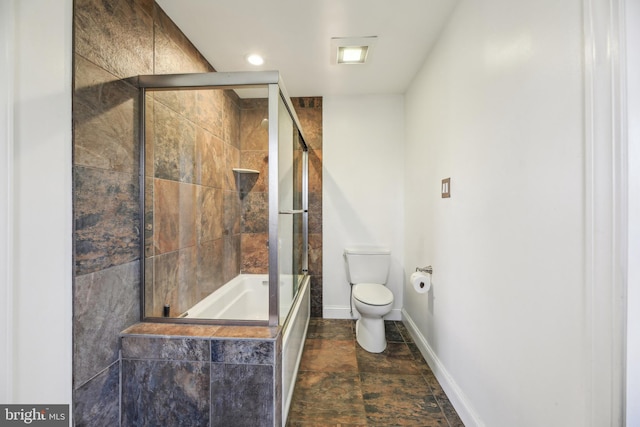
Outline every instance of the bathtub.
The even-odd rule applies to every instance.
[[[217,290],[206,297],[184,313],[181,317],[191,318],[237,320],[268,320],[269,283],[267,274],[240,274]],[[292,287],[293,275],[282,275],[280,283],[280,310],[280,324],[284,322],[293,302]]]
[[[295,276],[282,275],[280,283],[280,322],[283,326],[282,339],[282,425],[285,425],[304,344],[310,316],[310,279],[308,275],[304,278],[297,296],[294,301],[292,290],[292,282]],[[268,320],[268,309],[269,287],[267,274],[240,274],[188,310],[183,316],[187,318],[197,318],[243,320]]]
[[[181,317],[192,318],[215,319],[252,320],[268,320],[268,274],[240,274],[217,290],[210,294],[187,311]]]

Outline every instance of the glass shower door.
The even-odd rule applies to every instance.
[[[303,278],[307,271],[306,258],[307,236],[305,232],[307,219],[306,194],[306,166],[307,154],[301,143],[300,133],[284,102],[279,98],[278,113],[278,140],[279,162],[278,166],[279,186],[279,227],[278,231],[279,293],[279,320],[281,324],[284,322]]]

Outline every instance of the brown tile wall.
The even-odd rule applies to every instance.
[[[125,79],[132,76],[153,73],[154,41],[154,1],[112,1],[76,0],[74,4],[74,79],[73,112],[74,257],[73,370],[73,417],[75,425],[119,425],[119,402],[120,376],[119,345],[119,332],[140,319],[139,301],[140,277],[139,271],[140,235],[138,165],[139,165],[137,116],[138,110],[138,90]]]
[[[311,317],[322,317],[322,205],[322,152],[323,136],[322,123],[323,119],[322,112],[323,105],[321,97],[302,97],[291,99],[298,116],[309,149],[309,272],[311,279]]]
[[[232,169],[240,166],[240,118],[239,99],[234,92],[219,90],[149,92],[147,98],[147,126],[151,131],[146,134],[146,161],[147,187],[145,220],[146,264],[151,266],[145,272],[146,316],[162,317],[165,304],[171,306],[171,316],[177,316],[240,273],[240,196]]]
[[[268,99],[242,99],[240,135],[241,145],[241,153],[240,160],[242,168],[257,170],[260,174],[240,174],[236,177],[241,181],[242,201],[242,217],[241,226],[242,234],[241,269],[243,273],[255,274],[268,273],[268,249],[266,243],[268,239],[268,150],[269,146],[268,135],[268,129],[261,125],[263,119],[268,118]]]
[[[73,176],[74,196],[74,409],[74,425],[118,425],[120,377],[119,332],[140,320],[140,241],[144,240],[146,255],[156,257],[146,265],[145,276],[158,276],[156,291],[147,308],[153,311],[155,297],[161,302],[169,292],[168,278],[178,278],[179,287],[185,275],[192,275],[200,287],[183,291],[182,299],[195,298],[218,286],[219,271],[223,278],[233,276],[241,269],[248,272],[262,272],[266,265],[264,219],[257,213],[266,203],[266,162],[260,136],[248,139],[244,133],[261,132],[254,124],[244,128],[239,124],[255,113],[262,121],[259,105],[241,105],[233,96],[200,92],[157,93],[149,97],[147,132],[147,155],[156,159],[146,170],[147,204],[144,221],[139,215],[138,90],[128,79],[141,74],[204,72],[215,71],[153,0],[74,0],[74,85],[73,108],[74,156]],[[322,316],[321,209],[322,98],[300,98],[294,102],[312,150],[310,160],[311,205],[310,232],[313,316]],[[175,165],[170,162],[172,151],[170,141],[179,141],[192,155],[189,161]],[[229,165],[264,170],[254,181],[238,182]],[[161,218],[154,218],[151,206],[183,206],[180,216],[171,210]],[[207,215],[196,207],[198,202],[213,207]],[[177,226],[178,240],[167,238]],[[174,295],[173,304],[189,304]],[[214,263],[201,263],[202,259],[215,259]],[[233,254],[220,262],[222,253]],[[213,116],[217,120],[203,121],[205,116]],[[247,143],[240,154],[241,139]],[[153,225],[148,231],[142,223]]]
[[[231,327],[196,325],[147,324],[141,323],[123,332],[122,341],[122,355],[123,385],[122,408],[123,425],[166,426],[182,425],[197,426],[281,426],[281,396],[272,391],[281,389],[281,372],[282,334],[278,328],[255,327],[235,327],[234,335],[239,339],[229,339],[225,334]]]
[[[241,123],[240,138],[241,142],[240,159],[242,168],[258,170],[260,175],[241,175],[242,218],[241,269],[243,273],[268,273],[268,249],[266,245],[268,237],[268,132],[261,125],[262,119],[268,117],[268,106],[266,100],[243,99],[241,105]],[[322,317],[322,136],[322,97],[301,97],[291,98],[309,148],[309,273],[311,277],[311,317]]]
[[[138,89],[127,79],[140,74],[215,71],[152,0],[75,0],[74,5],[74,83],[73,109],[74,147],[74,271],[74,421],[76,425],[118,425],[120,377],[119,332],[140,320],[139,296],[140,288],[139,264],[142,223],[139,213]],[[202,251],[178,251],[168,239],[154,239],[153,227],[145,237],[147,255],[157,250],[167,257],[173,256],[177,265],[197,265],[197,259],[218,251],[213,237],[220,235],[224,225],[234,228],[232,219],[223,217],[214,210],[214,219],[199,214],[194,204],[198,199],[216,204],[226,196],[217,173],[218,163],[205,163],[203,157],[212,156],[203,146],[206,140],[215,149],[219,149],[216,138],[222,139],[239,130],[231,125],[214,121],[218,134],[202,122],[202,115],[217,111],[208,96],[193,92],[182,96],[163,95],[150,97],[148,130],[151,138],[157,137],[157,144],[149,144],[148,153],[153,155],[155,149],[167,159],[170,137],[179,138],[193,153],[191,161],[174,168],[160,160],[147,170],[148,183],[162,182],[163,194],[155,201],[151,184],[147,194],[150,204],[178,202],[195,207],[184,210],[198,220],[191,223],[180,221],[180,245],[201,243]],[[158,116],[174,120],[180,126],[155,129],[153,119]],[[205,283],[211,272],[201,268],[194,273]],[[191,113],[195,119],[191,122],[179,118],[176,111]],[[155,271],[170,270],[167,263],[159,262]],[[154,275],[154,264],[150,262],[145,274]],[[164,179],[173,173],[177,181]],[[160,227],[173,225],[164,221]]]
[[[260,124],[268,115],[267,99],[238,99],[233,92],[211,91],[198,91],[191,101],[177,103],[175,98],[183,93],[161,92],[151,96],[147,103],[153,117],[149,125],[147,158],[155,160],[147,165],[148,176],[155,177],[146,184],[153,189],[149,191],[145,227],[147,264],[154,263],[147,275],[148,315],[159,317],[165,304],[170,304],[172,315],[178,315],[240,273],[268,274],[268,130]],[[297,101],[307,121],[316,146],[321,135],[321,100],[310,98]],[[321,213],[315,211],[311,221],[314,228],[313,244],[322,244],[315,234],[321,233]],[[321,278],[317,255],[322,251],[315,245],[312,250],[316,277]],[[319,199],[319,177],[315,173],[313,199],[317,208]],[[258,174],[231,173],[233,167],[257,170]],[[211,122],[203,119],[208,116],[217,118]]]

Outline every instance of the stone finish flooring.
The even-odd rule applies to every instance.
[[[355,342],[355,322],[351,320],[342,320],[311,318],[310,323],[287,422],[287,427],[324,427],[399,426],[428,427],[433,426],[460,427],[464,426],[402,322],[386,321],[387,347],[383,353],[375,354],[366,352]]]

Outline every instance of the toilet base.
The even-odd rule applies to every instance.
[[[356,339],[359,345],[365,350],[371,353],[382,353],[386,348],[387,344],[385,334],[385,329],[384,320],[382,317],[376,318],[366,318],[361,316],[356,323]]]

